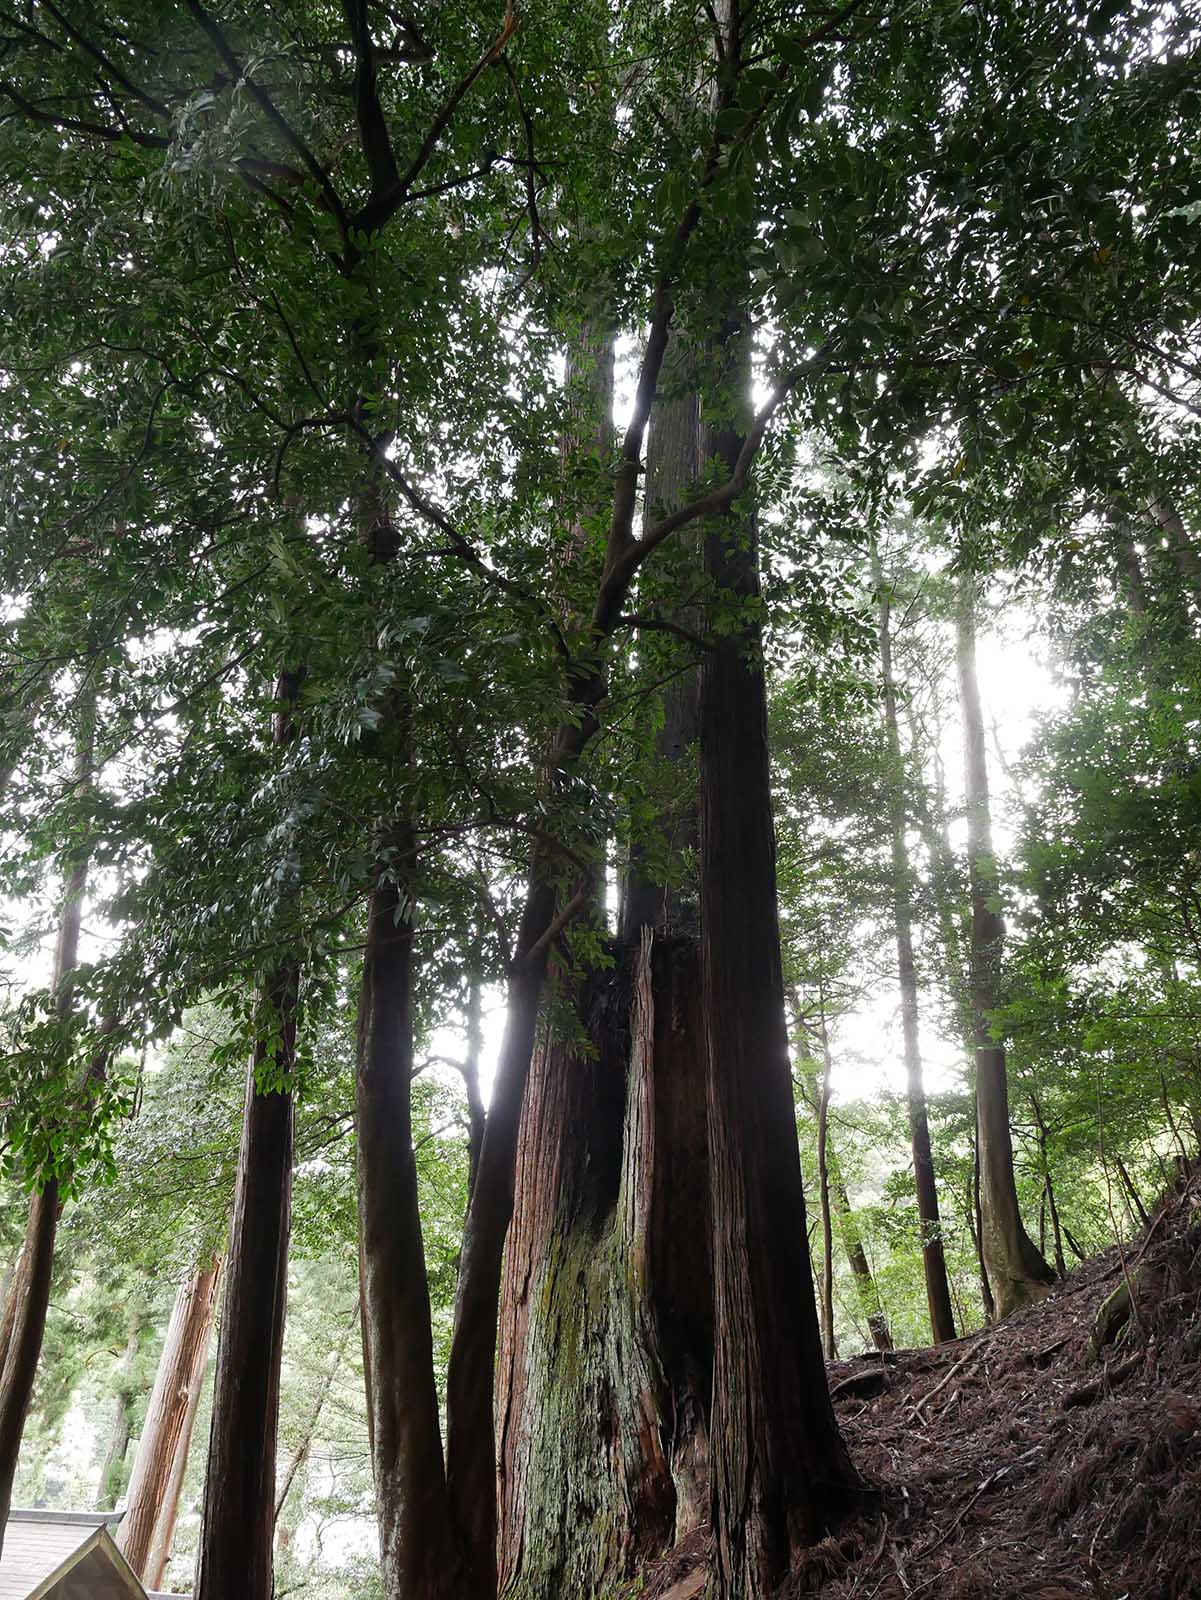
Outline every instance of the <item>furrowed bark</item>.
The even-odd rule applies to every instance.
[[[1024,1229],[1020,1212],[1014,1171],[1005,1051],[992,1037],[990,1017],[999,1002],[1004,925],[997,907],[999,887],[992,845],[984,729],[976,671],[974,580],[965,574],[959,584],[957,651],[965,757],[965,791],[968,816],[968,858],[971,901],[970,975],[976,1066],[976,1094],[981,1194],[981,1244],[997,1317],[1003,1317],[1021,1305],[1045,1295],[1055,1276]]]
[[[188,1277],[177,1291],[148,1405],[128,1490],[126,1510],[116,1541],[132,1568],[148,1587],[158,1588],[168,1557],[182,1475],[176,1464],[186,1459],[208,1352],[208,1345],[220,1265],[214,1260]],[[164,1550],[160,1559],[154,1559],[156,1542]],[[165,1539],[156,1541],[156,1530],[162,1527]],[[175,1484],[175,1505],[170,1492]]]
[[[262,990],[263,1027],[248,1067],[215,1379],[196,1583],[196,1600],[272,1600],[276,1440],[286,1295],[294,1134],[292,1075],[295,1067],[299,967],[285,960],[266,977]],[[280,748],[295,734],[294,715],[302,674],[298,671],[280,675],[272,742]]]
[[[771,1593],[799,1551],[819,1537],[853,1492],[854,1475],[838,1432],[828,1395],[810,1264],[791,1082],[780,953],[764,674],[754,619],[715,640],[702,665],[700,699],[700,882],[715,1314],[715,1345],[710,1452],[715,1595],[722,1600],[757,1600]],[[705,567],[718,593],[740,601],[758,598],[758,564],[753,519],[715,522],[705,534]],[[725,338],[725,368],[742,408],[749,381],[746,340],[735,325]],[[712,452],[729,471],[740,439],[732,427],[714,436]]]
[[[873,554],[873,574],[879,593],[879,643],[884,702],[885,733],[890,760],[889,813],[892,866],[892,896],[906,1073],[908,1113],[927,1302],[934,1344],[956,1338],[956,1333],[945,1262],[937,1188],[934,1173],[920,1048],[917,980],[912,927],[912,875],[906,839],[907,815],[892,658],[890,600],[878,557]]]
[[[518,1154],[516,1207],[506,1252],[498,1389],[500,1436],[500,1586],[506,1596],[605,1595],[705,1518],[706,1413],[712,1352],[710,1279],[703,1233],[694,1225],[707,1211],[695,886],[669,887],[647,876],[643,852],[635,850],[624,878],[620,941],[614,951],[615,969],[587,980],[577,1010],[594,1054],[547,1036],[536,1051],[526,1092]],[[664,400],[655,415],[647,453],[647,502],[650,516],[682,504],[699,478],[699,408],[695,392],[686,389]],[[683,673],[665,696],[659,756],[691,759],[696,733],[696,673]],[[670,849],[696,838],[696,798],[657,822]]]

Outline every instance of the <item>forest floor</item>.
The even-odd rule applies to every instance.
[[[786,1598],[811,1594],[848,1600],[1201,1600],[1201,1174],[1161,1205],[1140,1238],[1083,1264],[1047,1298],[972,1336],[942,1346],[830,1364],[829,1374],[839,1422],[869,1493],[863,1509],[816,1548],[782,1591]],[[644,1600],[690,1600],[702,1590],[707,1556],[703,1538],[694,1537],[645,1577]]]

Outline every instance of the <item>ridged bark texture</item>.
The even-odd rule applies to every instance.
[[[647,929],[637,945],[619,952],[616,968],[587,985],[584,1021],[593,1049],[581,1052],[550,1038],[536,1052],[526,1096],[517,1166],[517,1202],[506,1257],[498,1390],[502,1593],[516,1600],[587,1600],[609,1592],[700,1521],[704,1513],[704,1412],[708,1377],[709,1293],[704,1237],[695,1224],[705,1211],[703,1101],[701,1097],[696,951],[691,941],[660,941]]]
[[[760,1600],[771,1593],[801,1549],[818,1539],[850,1494],[854,1477],[829,1401],[809,1256],[791,1079],[780,951],[764,672],[754,620],[715,641],[701,667],[700,889],[715,1313],[715,1350],[710,1447],[715,1594],[722,1600]],[[707,531],[706,567],[718,591],[744,601],[758,597],[757,551],[753,523],[727,520]],[[732,329],[731,386],[749,394],[745,340]],[[730,471],[741,443],[734,431],[715,436],[713,452]]]
[[[208,1353],[209,1337],[219,1275],[219,1262],[215,1260],[189,1277],[177,1291],[141,1433],[117,1541],[131,1567],[148,1588],[158,1588],[169,1554],[179,1494]]]
[[[1005,1050],[992,1037],[991,1016],[999,1001],[1005,926],[998,909],[999,883],[993,852],[984,730],[976,669],[974,580],[966,573],[959,581],[957,651],[965,761],[965,791],[968,820],[968,856],[971,905],[970,978],[974,1030],[981,1203],[981,1246],[997,1318],[1045,1294],[1055,1275],[1027,1234],[1021,1217],[1015,1181]]]

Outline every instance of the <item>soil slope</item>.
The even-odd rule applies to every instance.
[[[1164,1202],[1141,1238],[1081,1266],[1048,1299],[968,1338],[941,1347],[831,1364],[830,1379],[840,1422],[867,1490],[862,1510],[813,1551],[782,1592],[787,1597],[818,1593],[832,1600],[1145,1600],[1201,1600],[1201,1174]],[[688,1600],[703,1588],[708,1551],[697,1537],[645,1576],[646,1600]]]

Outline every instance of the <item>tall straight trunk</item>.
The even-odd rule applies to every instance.
[[[695,890],[654,880],[637,850],[626,873],[615,971],[593,974],[576,998],[591,1051],[545,1036],[534,1055],[522,1115],[514,1216],[506,1252],[497,1391],[500,1455],[500,1588],[511,1597],[605,1595],[704,1519],[712,1311],[707,1252],[696,1222],[708,1210]],[[699,410],[695,393],[686,390],[665,401],[656,415],[647,452],[647,503],[660,512],[681,505],[699,475]],[[696,674],[684,673],[665,697],[658,746],[661,759],[690,759],[696,736]],[[679,813],[656,819],[666,850],[680,850],[695,833],[696,806],[685,802]]]
[[[851,1493],[854,1477],[829,1401],[810,1263],[790,1070],[780,951],[765,679],[754,610],[740,629],[717,637],[702,663],[700,690],[700,901],[715,1317],[715,1340],[710,1452],[715,1595],[722,1600],[757,1600],[771,1593],[801,1550],[819,1538]],[[724,518],[705,529],[705,567],[719,601],[744,607],[760,595],[754,519]],[[724,390],[737,394],[735,423],[712,434],[710,452],[729,472],[740,448],[740,425],[749,399],[749,341],[734,318],[722,339]]]
[[[99,1510],[114,1509],[123,1489],[123,1470],[127,1454],[130,1435],[130,1414],[133,1397],[133,1375],[146,1322],[146,1307],[138,1300],[130,1316],[127,1342],[116,1375],[114,1404],[108,1444],[100,1476],[97,1504]]]
[[[412,1140],[410,1088],[413,1062],[413,1011],[412,842],[399,827],[393,832],[390,869],[380,869],[371,893],[359,1015],[356,1079],[357,1170],[367,1391],[371,1410],[371,1445],[380,1538],[382,1591],[387,1600],[426,1600],[458,1594],[456,1555],[451,1529],[434,1370],[431,1319]]]
[[[889,804],[893,911],[901,1005],[909,1123],[926,1292],[933,1342],[939,1343],[956,1337],[942,1238],[941,1220],[932,1156],[920,1049],[917,980],[912,927],[912,875],[906,836],[908,823],[892,657],[890,601],[878,558],[873,556],[874,578],[879,590],[879,644],[884,700],[885,735],[890,763]]]
[[[833,1238],[828,1126],[832,1081],[832,1063],[825,1012],[824,994],[820,1000],[819,1029],[823,1060],[823,1069],[818,1101],[817,1154],[820,1217],[823,1251],[821,1299],[821,1322],[823,1347],[827,1361],[835,1361],[837,1357],[834,1323],[833,1292]]]
[[[894,1346],[875,1280],[868,1261],[834,1149],[830,1146],[828,1154],[831,1178],[831,1197],[833,1209],[838,1218],[840,1235],[855,1282],[859,1304],[875,1348],[882,1352],[891,1351]]]
[[[8,1303],[5,1309],[3,1366],[0,1370],[0,1553],[9,1514],[20,1446],[32,1396],[43,1340],[52,1282],[57,1225],[61,1206],[58,1180],[52,1176],[31,1194],[20,1258],[9,1287]],[[87,847],[66,867],[63,898],[55,951],[52,982],[59,1022],[66,1026],[72,1011],[72,976],[78,964],[83,905],[89,867]],[[85,685],[80,704],[74,767],[74,787],[80,793],[91,785],[94,761],[95,693]]]
[[[261,1029],[248,1068],[216,1368],[197,1571],[195,1600],[272,1600],[276,1438],[286,1299],[294,1137],[293,1074],[295,1065],[299,967],[286,959],[267,975],[261,990]],[[273,741],[278,749],[295,737],[294,716],[303,673],[285,670],[277,686]]]
[[[974,579],[965,573],[958,582],[957,651],[965,761],[965,793],[968,822],[968,857],[971,910],[970,977],[976,1068],[976,1095],[981,1195],[981,1243],[996,1315],[1002,1318],[1021,1305],[1044,1295],[1055,1276],[1026,1232],[1021,1217],[1015,1181],[1005,1049],[992,1038],[991,1016],[1000,1001],[1004,927],[998,908],[999,882],[993,850],[984,728],[976,670]]]
[[[177,1460],[186,1461],[205,1366],[220,1266],[216,1259],[192,1273],[177,1291],[148,1405],[128,1490],[126,1511],[118,1535],[118,1544],[130,1565],[147,1587],[157,1588],[167,1559],[151,1562],[157,1527],[164,1526],[168,1551],[176,1510],[170,1502],[172,1484],[182,1484],[182,1471],[175,1473]]]

